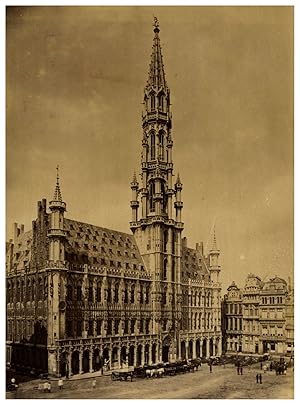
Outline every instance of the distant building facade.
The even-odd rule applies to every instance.
[[[233,282],[228,288],[223,302],[224,310],[223,334],[225,353],[231,353],[240,352],[252,354],[259,354],[268,353],[278,355],[288,355],[293,353],[294,347],[294,292],[291,286],[287,285],[286,281],[279,277],[275,277],[264,283],[261,279],[253,274],[248,274],[244,288],[240,290]],[[240,315],[240,321],[242,325],[238,330],[231,319]],[[238,315],[232,311],[234,306],[239,304],[243,311]]]
[[[202,242],[193,249],[188,247],[186,238],[181,237],[184,226],[181,219],[182,203],[181,195],[182,185],[179,175],[173,185],[173,143],[171,131],[170,92],[165,79],[159,36],[159,26],[155,22],[153,48],[148,79],[144,93],[141,181],[134,175],[131,183],[132,197],[131,203],[132,215],[130,226],[132,235],[65,218],[66,204],[62,197],[58,175],[53,199],[47,204],[45,199],[38,202],[37,219],[32,222],[32,229],[27,232],[16,224],[13,239],[6,244],[7,320],[7,360],[12,365],[63,376],[99,370],[105,361],[113,369],[196,357],[208,357],[221,354],[221,293],[219,255],[215,234],[210,251],[205,256]]]

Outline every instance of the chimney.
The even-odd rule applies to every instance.
[[[20,234],[23,235],[24,233],[24,224],[21,224],[20,229]]]
[[[187,239],[188,238],[184,237],[182,239],[182,246],[183,248],[187,248]]]

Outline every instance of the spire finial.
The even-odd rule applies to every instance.
[[[60,189],[59,178],[59,165],[57,165],[56,168],[56,186],[55,188],[53,200],[62,202],[62,197]]]
[[[157,18],[156,16],[152,17],[154,18],[153,27],[154,25],[154,32],[157,33],[160,31],[159,27],[159,23]]]
[[[216,236],[215,225],[214,223],[213,234],[213,239],[212,246],[211,250],[218,250],[217,247]]]
[[[57,178],[57,184],[59,184],[59,165],[56,166]]]

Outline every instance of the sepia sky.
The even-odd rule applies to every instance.
[[[209,245],[212,226],[216,224],[217,242],[221,255],[223,289],[234,279],[241,287],[248,273],[253,272],[263,279],[276,275],[286,278],[293,273],[293,7],[142,7],[10,7],[7,12],[7,115],[6,119],[7,199],[7,238],[11,237],[12,222],[24,223],[27,231],[36,217],[37,200],[44,198],[51,199],[54,191],[57,163],[60,167],[62,195],[67,204],[67,217],[104,227],[129,232],[131,190],[130,183],[134,169],[140,171],[142,99],[149,67],[153,35],[153,14],[159,18],[160,35],[167,82],[170,88],[172,105],[175,175],[179,171],[183,186],[183,219],[189,248],[201,241]]]

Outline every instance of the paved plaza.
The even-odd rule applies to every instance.
[[[40,380],[35,380],[21,384],[17,393],[9,393],[7,398],[31,398],[64,399],[78,398],[83,399],[187,399],[293,399],[294,379],[293,369],[289,368],[286,375],[276,375],[275,371],[262,373],[262,384],[256,383],[256,374],[261,372],[258,364],[243,368],[243,375],[237,375],[237,370],[233,365],[219,366],[214,366],[211,374],[207,364],[203,364],[197,372],[159,378],[147,379],[135,379],[131,382],[119,381],[112,381],[109,375],[87,378],[83,375],[81,379],[72,379],[65,381],[63,390],[59,391],[57,381],[52,381],[52,388],[51,393],[40,392],[37,388]],[[92,382],[96,378],[96,387],[92,388]]]

